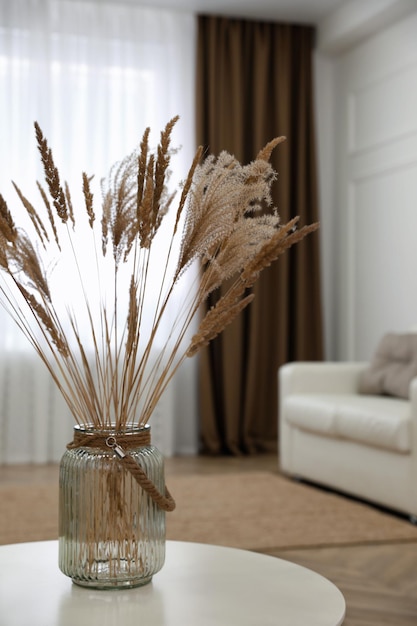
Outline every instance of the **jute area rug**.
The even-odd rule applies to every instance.
[[[168,486],[177,503],[176,511],[167,514],[167,539],[200,542],[267,552],[271,549],[290,549],[294,548],[417,540],[417,528],[407,521],[363,503],[301,483],[295,482],[274,472],[250,472],[201,475],[171,476],[167,478]],[[49,483],[25,485],[20,484],[0,486],[0,544],[53,539],[58,537],[57,521],[58,505],[57,485]]]

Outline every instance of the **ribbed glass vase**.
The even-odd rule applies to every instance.
[[[162,568],[165,557],[165,513],[120,461],[120,447],[118,443],[122,441],[122,453],[126,452],[143,470],[159,491],[165,493],[163,456],[150,442],[150,426],[138,428],[133,427],[120,432],[111,429],[99,430],[89,427],[76,426],[74,430],[74,445],[69,448],[62,457],[60,469],[59,530],[59,569],[79,585],[101,589],[134,587],[148,583],[154,574]]]

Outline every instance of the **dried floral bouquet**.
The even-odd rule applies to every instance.
[[[271,208],[270,187],[277,176],[269,162],[272,151],[285,138],[277,138],[266,145],[252,163],[243,166],[227,152],[203,159],[201,147],[197,152],[185,181],[171,222],[169,244],[162,248],[158,235],[174,200],[167,187],[172,154],[171,135],[178,118],[173,118],[161,133],[158,147],[152,151],[149,144],[150,129],[146,129],[138,149],[112,168],[108,176],[101,181],[102,195],[100,216],[96,212],[91,176],[82,173],[82,206],[75,212],[67,182],[63,184],[51,150],[39,125],[34,123],[46,184],[37,183],[41,208],[36,208],[14,182],[16,192],[30,219],[30,228],[18,227],[4,198],[0,194],[0,301],[38,353],[64,397],[77,423],[120,430],[128,426],[146,424],[168,383],[184,359],[193,355],[220,333],[254,297],[250,290],[262,270],[274,261],[288,248],[317,228],[316,223],[296,230],[297,218],[281,225],[276,208]],[[155,361],[150,361],[164,319],[170,315],[169,306],[185,272],[197,261],[200,267],[196,284],[184,298]],[[228,288],[213,308],[204,313],[201,307],[209,295],[226,281]],[[150,276],[150,262],[155,256],[162,260],[163,271],[158,286]],[[152,326],[144,332],[144,313],[149,314],[149,295],[153,301]],[[74,302],[70,283],[76,284],[82,298],[77,310]],[[199,321],[196,333],[188,340],[187,333],[194,318]],[[71,281],[59,277],[60,264],[70,271]],[[94,290],[85,277],[93,274]]]

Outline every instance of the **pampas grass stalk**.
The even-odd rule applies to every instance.
[[[178,118],[174,117],[163,130],[155,152],[149,146],[150,128],[146,129],[137,150],[112,167],[107,177],[101,181],[102,200],[100,216],[91,184],[94,177],[82,172],[81,187],[84,209],[74,207],[68,183],[63,184],[51,150],[39,124],[35,122],[35,133],[44,173],[45,187],[37,180],[40,208],[26,198],[20,188],[14,183],[17,196],[29,216],[33,231],[31,238],[21,227],[17,227],[5,199],[0,194],[0,301],[40,356],[63,395],[77,423],[121,429],[147,423],[165,389],[185,358],[192,356],[219,334],[255,298],[251,290],[261,272],[289,248],[317,228],[317,223],[297,229],[297,218],[282,225],[276,209],[272,205],[270,191],[276,175],[269,162],[272,152],[285,138],[279,136],[264,147],[253,162],[243,166],[228,152],[202,159],[202,149],[198,148],[183,186],[171,227],[169,242],[162,250],[158,236],[176,197],[168,190],[172,150],[171,135]],[[76,308],[68,301],[63,308],[53,288],[55,273],[61,262],[69,260],[82,303]],[[186,272],[196,261],[200,267],[194,287],[185,296],[161,348],[159,339],[174,297]],[[204,313],[203,306],[213,291],[226,284],[227,288],[214,307]],[[160,258],[162,270],[157,288],[150,278],[150,267],[156,255]],[[156,294],[150,330],[144,330],[144,318],[152,291]],[[86,269],[93,274],[97,290],[92,301],[85,279]],[[87,269],[78,254],[80,241],[92,254]],[[195,319],[199,321],[195,334],[189,339],[189,331]]]

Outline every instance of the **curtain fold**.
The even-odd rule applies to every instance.
[[[319,214],[317,192],[312,67],[312,54],[315,33],[313,27],[221,18],[201,15],[198,19],[197,62],[197,141],[214,154],[226,149],[244,163],[250,162],[267,142],[276,136],[285,135],[288,140],[276,149],[271,160],[279,178],[273,185],[273,201],[284,223],[298,214],[302,225],[318,221]],[[276,449],[278,408],[277,387],[277,370],[281,364],[294,360],[320,360],[323,356],[322,324],[318,234],[314,232],[263,273],[255,287],[255,300],[203,353],[200,360],[200,405],[202,450],[211,453],[253,453]]]

